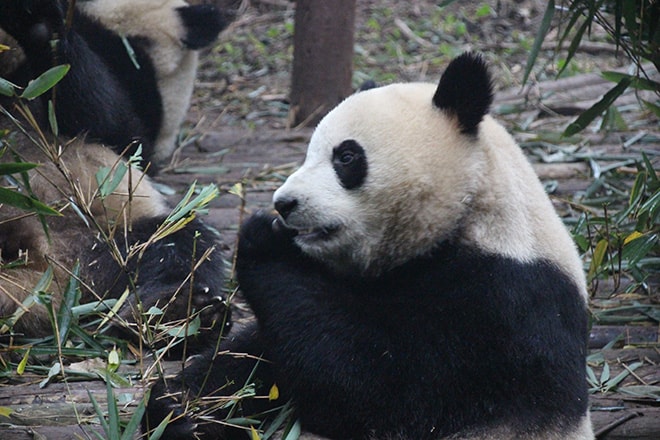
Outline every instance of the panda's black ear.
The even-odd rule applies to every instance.
[[[434,106],[457,117],[461,132],[465,134],[476,135],[479,123],[488,112],[493,100],[493,92],[491,80],[485,60],[478,54],[466,52],[451,61],[441,78],[433,99]]]
[[[186,34],[181,41],[189,48],[194,50],[203,48],[214,42],[220,32],[226,28],[233,20],[236,15],[231,11],[220,11],[215,6],[206,4],[186,6],[176,8],[185,28]]]

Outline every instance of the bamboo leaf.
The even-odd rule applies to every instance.
[[[53,279],[53,271],[52,266],[49,265],[29,295],[25,299],[21,305],[12,315],[7,322],[0,329],[0,334],[6,333],[32,306],[38,302],[38,294],[48,289]]]
[[[170,412],[152,432],[148,437],[149,440],[159,440],[162,436],[170,421],[174,413]],[[147,397],[144,398],[147,399]]]
[[[104,432],[108,435],[109,429],[108,421],[105,419],[103,410],[94,397],[90,390],[88,390],[88,395],[90,400],[99,419],[101,425]]]
[[[122,435],[120,440],[131,440],[135,438],[135,434],[137,433],[146,408],[146,403],[149,398],[149,392],[148,390],[140,401],[136,409],[128,423],[125,427]]]
[[[27,349],[25,353],[18,365],[16,371],[18,375],[22,375],[24,373],[29,357],[30,353],[30,349]]]
[[[602,264],[608,247],[608,243],[605,239],[601,239],[597,244],[594,250],[589,269],[588,274],[588,279],[591,280],[594,278],[597,273],[599,268]]]
[[[626,74],[625,73],[610,71],[606,71],[601,74],[604,79],[617,83],[626,78],[630,79],[630,87],[639,90],[657,91],[660,90],[660,83],[649,79]]]
[[[658,241],[658,234],[651,234],[649,235],[643,235],[638,238],[632,239],[628,244],[624,246],[622,253],[622,259],[629,261],[629,264],[636,264],[641,259],[645,257],[653,248]]]
[[[8,175],[12,174],[25,172],[38,166],[38,164],[25,162],[11,162],[7,163],[0,163],[0,175]]]
[[[278,385],[274,383],[270,388],[268,397],[269,401],[273,401],[278,399],[279,397],[279,390],[277,386]]]
[[[59,65],[47,70],[34,80],[30,81],[20,97],[29,100],[36,98],[52,88],[66,75],[70,68],[70,65]]]
[[[57,317],[59,334],[58,336],[59,346],[65,345],[69,332],[71,326],[76,324],[77,320],[72,312],[73,307],[79,304],[80,294],[79,281],[78,281],[80,270],[80,262],[77,261],[72,270],[72,274],[70,277],[63,295],[62,301],[59,308]]]
[[[526,83],[540,51],[542,43],[550,28],[555,9],[555,4],[554,0],[549,0],[544,14],[532,47],[528,56],[522,84],[525,85]]]
[[[95,176],[99,189],[99,193],[102,199],[106,198],[114,192],[121,182],[127,171],[128,167],[122,162],[118,162],[116,167],[112,168],[108,167],[102,167],[96,172]]]
[[[596,103],[590,108],[585,111],[573,122],[566,128],[563,134],[565,136],[572,136],[587,127],[594,119],[600,115],[624,92],[631,82],[629,78],[623,78],[615,87],[610,90]]]
[[[108,406],[108,421],[109,431],[105,433],[108,434],[109,440],[120,440],[120,434],[119,432],[120,422],[117,404],[116,399],[113,392],[111,383],[110,379],[106,375],[107,408]],[[103,418],[103,413],[99,414],[99,418]]]
[[[603,383],[607,382],[606,386],[604,387],[603,392],[607,392],[616,387],[627,377],[638,368],[644,364],[641,362],[637,362],[629,366],[626,366],[625,370],[612,379],[613,380],[603,381]]]
[[[283,436],[282,435],[282,440],[297,440],[300,438],[301,432],[301,428],[300,424],[298,420],[296,420],[291,426],[289,430],[285,432]]]
[[[0,77],[0,95],[11,97],[15,95],[15,91],[18,87],[18,86]]]
[[[47,215],[60,216],[61,214],[56,210],[35,199],[8,189],[0,187],[0,202],[29,212],[34,212],[38,214]]]
[[[660,118],[660,106],[655,104],[649,101],[643,100],[642,101],[644,104],[656,117]]]
[[[57,136],[59,135],[59,129],[55,112],[55,109],[52,100],[48,100],[48,119],[51,130],[54,135]]]

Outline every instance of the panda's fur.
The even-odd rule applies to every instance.
[[[155,384],[149,404],[147,427],[152,427],[171,411],[179,416],[187,398],[230,395],[251,381],[262,396],[276,383],[281,397],[275,402],[245,399],[231,417],[245,416],[291,401],[304,431],[333,439],[482,439],[593,440],[589,417],[585,367],[587,324],[585,280],[574,245],[532,169],[510,135],[487,114],[492,100],[491,79],[480,56],[468,53],[452,60],[438,85],[400,84],[360,92],[348,98],[321,121],[310,142],[304,164],[273,195],[279,216],[257,212],[241,227],[237,261],[238,281],[259,325],[242,329],[220,347],[193,361],[177,378]],[[209,434],[209,438],[244,438],[229,427],[185,416],[170,424],[169,438],[193,438],[193,430]],[[228,416],[219,410],[217,419]]]
[[[144,160],[161,163],[168,159],[176,146],[176,136],[189,106],[198,60],[198,49],[210,44],[229,23],[231,16],[205,4],[190,6],[183,0],[93,0],[77,2],[70,29],[65,20],[70,3],[64,0],[7,0],[0,3],[0,27],[19,43],[22,53],[11,51],[0,54],[0,64],[19,63],[6,78],[22,86],[55,64],[71,64],[71,71],[57,86],[56,111],[60,133],[74,137],[85,131],[89,140],[102,142],[121,154],[132,142],[131,154],[141,143]],[[47,101],[53,97],[48,93],[37,100],[32,110],[45,123]],[[50,41],[56,41],[54,50]]]
[[[144,172],[132,166],[110,196],[101,198],[96,173],[102,168],[115,170],[127,163],[118,155],[135,140],[141,142],[145,159],[163,158],[172,151],[175,134],[187,109],[198,59],[195,50],[211,42],[227,23],[216,9],[206,6],[188,6],[181,0],[143,0],[131,1],[97,0],[78,2],[71,29],[64,28],[64,16],[69,2],[55,0],[5,1],[0,4],[0,36],[10,50],[0,54],[0,70],[4,77],[23,85],[56,63],[71,63],[70,71],[56,87],[54,95],[47,93],[32,106],[44,138],[24,123],[25,134],[5,115],[0,115],[0,128],[14,132],[0,139],[6,149],[0,162],[27,161],[40,165],[29,172],[29,188],[20,176],[2,183],[60,210],[62,217],[46,216],[47,231],[37,216],[7,205],[0,206],[0,255],[3,266],[18,259],[24,263],[0,270],[0,319],[10,317],[33,291],[49,265],[53,270],[53,281],[48,289],[57,308],[76,261],[80,262],[80,275],[83,303],[102,297],[118,297],[135,282],[134,293],[119,312],[121,318],[134,323],[139,300],[144,311],[156,305],[165,311],[164,321],[186,319],[190,304],[197,313],[203,309],[203,324],[219,327],[226,314],[223,296],[223,264],[217,251],[216,234],[197,219],[183,229],[146,247],[144,253],[119,265],[118,260],[125,259],[131,247],[147,242],[172,210]],[[45,308],[36,304],[14,324],[12,332],[32,337],[53,333]],[[54,98],[60,135],[57,139],[49,131],[44,111],[46,101]],[[140,67],[134,68],[120,39],[125,36],[135,51]],[[10,99],[0,101],[8,112],[19,115]],[[116,244],[116,252],[108,247],[104,233]],[[51,56],[44,47],[51,47],[52,38],[56,48]]]

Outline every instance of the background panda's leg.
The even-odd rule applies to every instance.
[[[88,257],[89,261],[86,266],[92,280],[99,292],[107,292],[110,297],[119,297],[127,287],[135,286],[135,294],[118,314],[129,323],[142,322],[144,317],[139,314],[146,312],[152,307],[157,307],[163,311],[163,323],[190,319],[189,313],[199,313],[203,338],[199,336],[189,339],[193,349],[197,344],[207,346],[210,339],[224,333],[229,329],[230,319],[224,292],[224,265],[218,251],[213,250],[216,242],[214,233],[198,220],[193,220],[184,228],[148,245],[142,254],[130,258],[126,267],[122,267],[116,262],[107,246],[101,242]],[[164,221],[164,217],[152,217],[137,221],[131,225],[131,230],[126,236],[115,239],[119,249],[125,256],[128,248],[140,243],[147,243],[155,232]]]
[[[221,421],[227,418],[249,417],[285,403],[284,397],[272,403],[264,398],[275,381],[270,363],[260,358],[265,349],[257,333],[256,325],[251,324],[232,335],[220,345],[217,357],[215,347],[193,358],[183,371],[177,377],[156,383],[153,387],[147,409],[147,415],[143,420],[143,432],[156,427],[165,416],[171,412],[180,418],[170,423],[164,438],[193,438],[193,432],[202,433],[209,437],[203,438],[242,439],[247,437],[244,429],[229,427]],[[235,396],[245,385],[254,384],[256,396],[262,396],[258,399],[244,398],[230,407],[224,404],[228,401],[221,396]],[[183,415],[188,400],[201,408],[200,414],[212,416],[217,422],[202,422]],[[203,407],[212,406],[225,408],[210,413]],[[197,397],[204,397],[205,401],[194,402]],[[218,397],[218,403],[210,403],[214,397]]]

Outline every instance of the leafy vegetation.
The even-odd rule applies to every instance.
[[[549,0],[540,28],[529,56],[523,82],[527,80],[538,56],[543,41],[550,31],[555,14],[559,11],[560,37],[556,43],[560,52],[564,42],[570,40],[562,66],[558,71],[559,76],[577,52],[582,41],[593,26],[600,26],[605,30],[615,43],[636,66],[636,74],[630,75],[608,73],[606,77],[617,83],[603,98],[583,113],[565,129],[564,134],[569,136],[580,131],[609,108],[613,103],[629,87],[655,91],[656,97],[660,97],[660,83],[651,79],[644,61],[649,60],[655,68],[656,72],[660,72],[660,4],[653,0],[570,0],[560,1],[561,7],[556,5],[555,0]],[[660,117],[660,104],[649,101],[643,101],[647,108]]]

